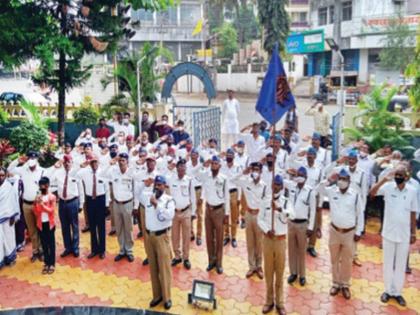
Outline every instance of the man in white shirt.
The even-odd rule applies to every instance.
[[[313,116],[314,120],[314,126],[315,132],[319,133],[320,135],[321,146],[324,148],[326,147],[326,141],[330,131],[330,124],[331,118],[329,113],[323,109],[323,104],[320,102],[318,102],[314,104],[307,110],[306,109],[305,115],[312,116]],[[318,107],[318,109],[315,108]]]
[[[370,192],[371,196],[379,195],[384,197],[385,205],[383,230],[382,228],[383,268],[385,291],[380,298],[383,303],[387,303],[390,298],[394,298],[402,307],[406,306],[406,301],[401,295],[404,284],[405,276],[405,271],[410,245],[416,243],[416,212],[418,208],[416,192],[412,186],[407,185],[408,175],[406,167],[401,165],[387,175],[374,185]]]
[[[280,175],[276,175],[273,182],[274,203],[259,211],[257,221],[260,228],[264,235],[262,243],[263,243],[264,271],[266,287],[266,300],[262,311],[264,315],[271,312],[275,304],[277,312],[281,315],[285,315],[283,285],[283,277],[285,265],[286,251],[287,217],[285,211],[288,201],[283,197],[284,192],[283,179]]]
[[[238,188],[232,179],[236,177],[241,174],[243,169],[239,166],[234,163],[234,159],[235,153],[230,147],[226,152],[226,156],[225,161],[222,162],[221,173],[227,177],[228,181],[229,190],[230,198],[230,223],[225,224],[224,237],[224,247],[231,242],[233,248],[237,248],[237,228],[239,216],[238,201]]]
[[[118,166],[110,168],[107,174],[112,191],[113,201],[113,214],[115,223],[115,227],[119,245],[119,253],[113,260],[117,262],[126,257],[129,262],[134,262],[133,250],[134,242],[132,232],[133,234],[133,221],[132,217],[134,210],[138,208],[138,199],[135,195],[135,183],[134,172],[128,166],[129,157],[127,153],[120,153],[118,157]]]
[[[249,156],[249,162],[251,163],[260,161],[264,154],[263,151],[265,147],[265,140],[263,136],[259,135],[259,123],[254,123],[246,127],[241,130],[240,139],[244,141],[248,156]],[[250,133],[244,133],[250,129],[251,129]]]
[[[39,188],[38,182],[43,175],[45,171],[38,163],[38,153],[33,151],[29,151],[26,157],[22,157],[12,162],[9,167],[9,171],[10,173],[19,175],[23,183],[24,188],[23,197],[23,211],[29,235],[31,239],[32,249],[32,253],[31,262],[35,262],[36,259],[42,260],[42,253],[39,235],[36,225],[36,218],[33,209],[34,202]]]
[[[341,291],[345,299],[351,299],[350,285],[353,257],[354,241],[359,241],[363,230],[364,220],[360,194],[350,187],[350,175],[345,169],[341,169],[341,171],[332,175],[327,181],[322,182],[319,186],[320,193],[325,195],[329,198],[331,223],[329,239],[329,247],[331,259],[333,287],[330,290],[330,296],[336,296]],[[335,181],[337,184],[331,186]]]
[[[184,266],[187,270],[191,269],[191,264],[189,258],[191,235],[191,218],[196,212],[196,196],[192,178],[186,175],[186,160],[182,159],[176,163],[176,173],[172,176],[168,177],[168,182],[170,194],[175,199],[175,215],[172,224],[172,243],[175,255],[174,259],[172,261],[172,266],[175,266],[182,262]],[[182,240],[182,252],[181,249],[181,238]]]
[[[314,226],[316,210],[316,191],[310,186],[306,184],[308,175],[306,168],[300,167],[294,175],[293,182],[286,182],[286,188],[288,189],[289,197],[289,201],[293,206],[294,212],[293,217],[289,218],[288,225],[288,242],[289,264],[290,275],[288,278],[288,283],[291,284],[299,277],[299,282],[302,287],[306,284],[306,263],[307,237],[311,236],[314,230]]]
[[[145,229],[148,236],[145,241],[145,249],[150,262],[151,284],[152,284],[153,298],[150,304],[151,308],[155,307],[163,301],[165,310],[169,310],[172,306],[171,295],[171,282],[172,278],[171,263],[171,251],[169,239],[169,233],[175,213],[175,203],[172,197],[165,193],[166,184],[167,184],[165,177],[161,176],[155,176],[153,190],[143,193],[140,200],[145,207]]]
[[[67,153],[63,158],[62,163],[63,167],[61,167],[61,160],[56,165],[56,169],[50,177],[50,182],[56,183],[58,188],[59,204],[59,215],[62,231],[63,240],[65,250],[59,255],[63,258],[71,254],[75,257],[79,257],[79,224],[78,215],[84,203],[84,192],[83,185],[80,179],[76,177],[77,169],[73,168],[72,157]]]
[[[134,137],[135,135],[135,129],[134,125],[130,123],[130,120],[131,116],[129,112],[125,112],[124,115],[122,122],[123,128],[122,128],[124,132],[125,136],[129,136]]]
[[[246,169],[249,165],[249,157],[245,152],[245,143],[243,140],[239,140],[235,146],[234,144],[234,148],[236,152],[235,157],[235,164],[239,166],[243,169]],[[238,196],[239,203],[240,211],[239,209],[241,219],[240,220],[240,226],[243,230],[245,227],[245,223],[246,203],[245,198],[241,189],[239,187]]]
[[[109,182],[103,174],[103,172],[99,168],[98,157],[91,155],[86,158],[90,166],[80,170],[77,175],[82,181],[85,189],[86,201],[86,207],[89,221],[91,244],[91,252],[87,258],[90,259],[98,255],[100,259],[105,259],[105,250],[106,246],[105,241],[105,227],[106,209],[109,208],[110,201]]]
[[[223,142],[223,148],[225,149],[229,147],[234,144],[239,133],[239,122],[238,118],[240,110],[240,105],[238,101],[234,96],[234,91],[229,89],[227,92],[229,97],[224,101],[222,108],[222,119],[223,123],[222,128],[222,132],[224,141]]]
[[[206,200],[205,224],[206,234],[206,241],[209,264],[206,270],[210,271],[215,268],[218,274],[222,274],[223,272],[222,264],[223,254],[223,242],[224,226],[228,221],[230,213],[230,198],[227,179],[220,171],[221,165],[221,161],[219,157],[215,155],[203,164],[204,169],[198,171],[197,175],[202,183],[203,191],[203,199]],[[210,171],[207,170],[210,164]]]
[[[263,279],[262,262],[262,233],[257,224],[257,218],[259,211],[266,208],[270,201],[271,191],[270,187],[261,180],[262,164],[258,162],[253,162],[247,170],[245,170],[241,176],[234,179],[238,186],[242,188],[247,204],[247,212],[245,216],[246,228],[245,227],[249,269],[245,276],[248,278],[252,277],[254,273],[261,279]]]

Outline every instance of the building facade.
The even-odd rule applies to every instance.
[[[161,43],[172,52],[175,61],[187,61],[188,55],[193,55],[196,51],[201,48],[203,37],[206,33],[206,25],[203,26],[203,32],[194,36],[192,34],[197,22],[204,17],[203,1],[195,0],[181,0],[178,5],[171,7],[164,11],[158,12],[152,12],[144,10],[131,10],[131,17],[132,21],[140,20],[141,24],[140,28],[136,30],[136,35],[129,41],[129,49],[134,51],[139,50],[145,42],[149,42],[153,44],[157,44]]]
[[[413,39],[420,20],[420,0],[414,0],[325,0],[312,0],[310,4],[310,25],[312,30],[321,29],[324,33],[324,38],[335,38],[339,45],[345,58],[345,71],[357,72],[358,83],[367,83],[373,74],[380,83],[380,75],[382,70],[378,67],[379,61],[379,54],[385,43],[387,28],[390,22],[399,15],[403,17],[403,23],[408,25],[413,31]],[[326,51],[308,54],[308,75],[319,75],[326,76],[333,70],[332,63],[332,55],[326,45]],[[398,71],[393,76],[399,76]],[[336,22],[338,18],[341,23]]]

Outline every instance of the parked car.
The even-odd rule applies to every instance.
[[[51,102],[48,100],[42,95],[38,93],[33,92],[29,93],[13,92],[3,92],[0,96],[0,102],[10,102],[15,103],[19,101],[19,102],[26,101],[33,103],[34,105],[38,105],[40,103],[44,103]]]

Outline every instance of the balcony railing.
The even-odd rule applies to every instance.
[[[291,0],[290,3],[290,5],[307,5],[309,4],[309,0]]]
[[[300,22],[291,22],[291,27],[309,27],[309,23],[307,21],[304,21]]]

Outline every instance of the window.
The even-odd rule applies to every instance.
[[[195,25],[197,22],[201,17],[201,9],[200,5],[186,4],[181,4],[181,9],[180,7],[181,13],[181,25]]]
[[[318,24],[319,26],[326,25],[327,23],[327,8],[320,8],[318,11]]]
[[[153,23],[153,12],[142,9],[138,10],[132,10],[131,16],[133,21],[140,20],[141,22],[142,23],[149,24]]]
[[[334,6],[330,6],[329,9],[329,23],[332,24],[334,23],[334,17],[335,19],[334,14],[335,14],[334,10]]]
[[[160,25],[177,25],[177,9],[175,6],[174,8],[170,8],[164,11],[160,12],[157,13],[157,24]]]
[[[342,20],[344,21],[348,21],[352,20],[352,2],[350,1],[346,1],[348,2],[343,2],[342,7]]]
[[[306,22],[307,20],[307,13],[305,12],[300,12],[299,15],[299,22]]]

